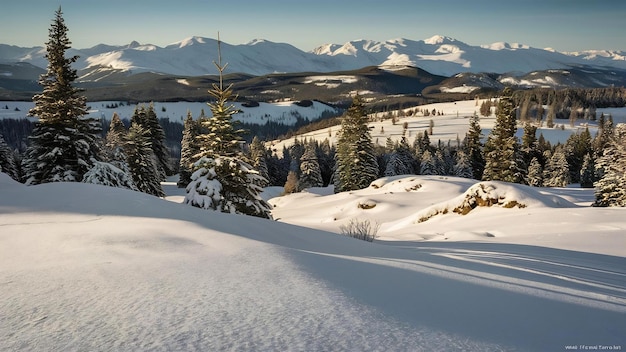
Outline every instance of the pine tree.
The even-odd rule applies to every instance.
[[[555,150],[553,154],[546,164],[544,170],[543,182],[544,186],[549,187],[563,187],[567,186],[570,182],[569,167],[562,146],[558,146]]]
[[[437,164],[435,157],[433,156],[429,150],[426,150],[422,155],[422,157],[420,165],[420,174],[423,175],[438,175]]]
[[[205,133],[200,134],[197,139],[200,147],[199,159],[194,165],[194,172],[191,177],[191,181],[186,189],[185,203],[197,207],[231,213],[245,214],[265,218],[270,218],[271,206],[259,196],[263,189],[258,185],[265,182],[255,169],[247,161],[241,148],[243,141],[241,135],[244,131],[233,128],[232,116],[236,113],[234,107],[227,102],[232,95],[232,85],[224,88],[223,81],[223,72],[227,65],[221,65],[221,57],[220,42],[218,38],[218,62],[214,63],[219,73],[219,84],[213,84],[209,94],[215,98],[215,102],[208,104],[212,113],[212,117],[200,121]]]
[[[306,144],[304,153],[301,158],[300,169],[300,176],[298,182],[298,189],[302,190],[313,187],[321,187],[323,183],[321,172],[316,152],[314,142],[310,142]]]
[[[16,181],[19,180],[19,174],[16,162],[15,161],[15,155],[11,149],[6,143],[1,133],[0,136],[0,172],[7,174],[9,176]]]
[[[456,153],[456,161],[453,168],[453,175],[458,177],[469,178],[473,178],[473,172],[470,161],[465,152],[461,150]]]
[[[269,174],[267,160],[267,150],[262,142],[256,135],[252,141],[250,145],[250,156],[251,164],[255,170],[259,171],[259,174],[263,179],[259,185],[261,187],[268,187],[270,178]]]
[[[51,182],[67,181],[80,182],[85,174],[99,157],[100,143],[99,138],[100,128],[98,120],[85,117],[87,113],[86,100],[84,96],[79,95],[80,90],[72,86],[77,77],[77,71],[70,67],[79,57],[65,58],[65,51],[72,47],[67,35],[68,29],[65,24],[60,6],[49,31],[49,40],[46,44],[47,71],[39,77],[39,84],[43,86],[43,92],[34,96],[35,107],[29,111],[29,115],[39,118],[30,137],[30,144],[23,162],[26,184],[30,185]]]
[[[406,139],[403,135],[399,143],[392,144],[392,150],[387,161],[383,175],[385,176],[416,174],[415,166],[416,162]]]
[[[600,179],[594,184],[595,188],[595,201],[593,205],[602,207],[615,206],[626,207],[626,124],[618,124],[603,150],[602,156],[597,160],[596,169]]]
[[[533,157],[529,163],[528,174],[528,185],[535,187],[543,187],[543,170],[542,166],[537,157]]]
[[[131,174],[133,182],[139,191],[160,197],[164,197],[165,195],[161,186],[159,176],[158,176],[156,163],[151,146],[151,141],[150,132],[136,122],[132,122],[127,135],[127,140],[125,145],[125,149],[128,164]]]
[[[164,181],[167,175],[171,174],[172,170],[170,163],[169,152],[165,144],[165,134],[163,129],[159,123],[158,118],[154,110],[154,105],[152,102],[147,108],[143,105],[135,109],[135,111],[131,119],[131,124],[135,123],[141,126],[147,132],[150,139],[151,148],[156,161],[155,165],[157,169],[157,174],[159,181]]]
[[[198,124],[194,120],[190,111],[188,111],[184,124],[183,134],[181,144],[181,157],[179,165],[179,179],[176,185],[180,188],[185,188],[191,181],[191,177],[193,165],[197,158],[197,154],[200,152],[196,142],[196,139],[199,134]]]
[[[496,113],[496,121],[493,129],[489,136],[484,149],[485,153],[485,168],[482,179],[485,180],[498,180],[508,182],[519,183],[524,180],[525,172],[523,166],[523,160],[515,134],[517,129],[516,126],[515,111],[512,99],[512,92],[510,88],[505,88],[499,101]]]
[[[473,178],[478,180],[482,179],[482,177],[485,165],[485,161],[483,155],[483,146],[481,141],[482,135],[482,130],[479,124],[479,118],[477,115],[473,115],[470,119],[470,126],[465,141],[465,150],[471,166],[473,174]]]
[[[128,167],[126,154],[124,150],[126,142],[127,132],[126,128],[117,113],[114,113],[110,123],[109,129],[105,139],[104,156],[106,161],[130,175],[130,171]]]
[[[102,185],[111,187],[124,188],[134,190],[138,190],[135,186],[131,176],[126,172],[109,163],[96,161],[93,166],[84,176],[82,182],[85,183]]]
[[[342,119],[341,124],[341,128],[338,133],[337,149],[336,154],[336,175],[335,192],[340,192],[365,188],[378,177],[378,164],[371,138],[367,124],[368,118],[361,98],[358,95],[353,98],[352,104]]]
[[[596,179],[595,176],[595,166],[594,162],[590,153],[589,153],[584,156],[582,166],[580,172],[580,186],[583,188],[592,188]]]

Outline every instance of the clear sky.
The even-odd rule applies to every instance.
[[[162,46],[193,36],[216,38],[218,30],[223,41],[232,44],[242,44],[258,38],[291,44],[306,51],[327,43],[342,44],[351,40],[362,39],[383,40],[399,38],[418,40],[425,39],[437,34],[451,37],[472,45],[488,44],[501,41],[524,44],[539,48],[550,47],[560,51],[571,51],[593,49],[626,50],[626,0],[350,0],[148,0],[3,0],[0,4],[0,43],[27,47],[44,45],[55,11],[61,6],[73,48],[87,48],[98,44],[123,45],[135,40],[141,43]]]

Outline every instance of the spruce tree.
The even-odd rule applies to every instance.
[[[543,170],[542,166],[537,157],[533,157],[529,163],[528,172],[528,185],[535,187],[543,187]]]
[[[221,58],[220,43],[218,38],[218,62],[213,62],[219,71],[219,84],[213,84],[209,93],[216,101],[208,104],[212,113],[212,117],[201,120],[203,131],[197,138],[200,148],[199,159],[194,165],[194,171],[191,177],[191,181],[186,189],[185,203],[197,207],[229,213],[245,214],[265,218],[270,218],[271,206],[259,196],[263,189],[258,185],[265,181],[248,162],[241,148],[243,130],[234,128],[232,118],[236,111],[232,105],[227,100],[233,96],[232,85],[224,87],[223,82],[223,72],[227,65],[221,65]]]
[[[365,188],[378,177],[378,164],[368,127],[368,118],[361,98],[358,95],[354,97],[351,105],[347,112],[341,120],[341,128],[338,133],[337,149],[336,154],[336,175],[335,192],[340,192]]]
[[[15,161],[15,155],[9,146],[8,146],[3,137],[0,133],[0,172],[7,174],[9,176],[16,181],[19,180],[19,174],[16,162]]]
[[[127,132],[126,128],[117,113],[114,113],[110,123],[110,126],[107,134],[105,140],[104,156],[106,161],[130,175],[130,171],[128,167],[126,154],[124,150],[126,142]]]
[[[179,179],[176,185],[180,188],[185,188],[191,181],[191,177],[193,165],[196,160],[199,149],[197,145],[196,139],[200,132],[197,124],[189,110],[187,116],[184,122],[184,126],[181,144],[181,156],[179,166]]]
[[[172,170],[170,163],[169,152],[165,144],[165,134],[163,129],[159,123],[158,118],[154,110],[154,105],[152,102],[147,108],[142,105],[135,109],[133,116],[131,118],[131,124],[135,123],[142,127],[147,132],[150,139],[151,148],[155,159],[155,165],[157,169],[157,178],[161,181],[165,181],[167,175],[171,174]]]
[[[268,187],[270,178],[269,174],[267,160],[267,150],[265,147],[263,142],[255,135],[250,145],[250,158],[251,164],[255,170],[257,170],[259,174],[263,179],[259,185],[261,187]]]
[[[604,148],[601,157],[597,160],[596,167],[599,179],[595,184],[595,201],[593,205],[602,207],[615,206],[626,207],[626,124],[618,124],[615,128]]]
[[[507,182],[518,183],[522,182],[525,177],[525,171],[523,167],[523,161],[516,135],[516,124],[515,111],[512,98],[512,90],[509,88],[505,88],[499,100],[496,115],[496,121],[493,129],[489,136],[484,148],[485,160],[485,169],[482,178],[484,180],[498,180]]]
[[[422,155],[422,157],[420,165],[420,174],[423,175],[438,175],[437,164],[436,160],[432,153],[428,150],[426,150]]]
[[[302,190],[313,187],[321,187],[323,183],[321,172],[316,152],[316,147],[314,142],[310,142],[306,144],[304,153],[301,158],[300,169],[300,176],[298,182],[298,189]]]
[[[453,175],[458,177],[469,178],[473,178],[473,172],[470,161],[465,152],[461,150],[456,153],[456,160],[455,164],[453,168]]]
[[[558,146],[551,157],[547,162],[544,169],[543,184],[547,187],[565,187],[571,182],[570,179],[569,168],[562,145]]]
[[[465,141],[465,150],[471,166],[474,179],[480,180],[482,177],[485,165],[485,161],[483,155],[483,146],[481,141],[482,135],[482,130],[479,123],[479,118],[475,113],[470,119],[470,126]]]
[[[128,132],[125,147],[128,165],[130,170],[133,182],[139,191],[159,197],[164,197],[165,195],[161,186],[156,163],[151,145],[151,141],[150,132],[137,122],[132,122]]]
[[[80,90],[72,86],[77,77],[77,71],[71,67],[78,57],[65,58],[65,52],[72,47],[67,35],[68,29],[65,24],[60,6],[55,14],[55,18],[49,31],[49,40],[46,44],[47,71],[39,77],[39,84],[43,86],[43,92],[34,96],[35,107],[29,111],[29,115],[39,118],[30,137],[30,144],[23,162],[25,182],[29,185],[58,181],[80,182],[85,174],[99,157],[100,146],[99,135],[101,129],[98,120],[85,117],[87,113],[86,98],[78,94]]]
[[[583,188],[592,188],[596,179],[595,174],[595,166],[594,162],[590,153],[589,153],[584,156],[582,166],[580,172],[580,186]]]

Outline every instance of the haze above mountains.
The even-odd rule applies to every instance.
[[[513,73],[521,75],[530,72],[543,70],[577,68],[588,66],[626,70],[626,51],[597,50],[578,52],[559,52],[549,49],[540,49],[521,44],[500,42],[479,46],[472,46],[449,37],[437,35],[424,40],[394,39],[382,42],[369,40],[356,40],[341,44],[325,44],[307,53],[289,44],[258,39],[245,44],[233,45],[221,42],[222,60],[228,63],[228,72],[246,73],[253,75],[264,75],[274,73],[305,72],[331,72],[357,69],[369,66],[390,67],[407,66],[418,67],[433,74],[450,77],[463,72]],[[124,46],[113,46],[102,44],[86,49],[70,49],[67,54],[81,56],[75,65],[83,81],[102,79],[107,71],[132,73],[151,72],[184,76],[197,76],[217,74],[213,61],[217,59],[218,44],[215,39],[194,36],[164,47],[134,42]],[[0,44],[0,63],[7,64],[25,62],[41,68],[46,68],[45,47],[25,48]],[[11,74],[0,72],[0,75],[7,76]]]

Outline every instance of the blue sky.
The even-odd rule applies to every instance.
[[[233,44],[242,44],[257,38],[291,44],[306,51],[326,43],[342,44],[355,39],[387,40],[401,37],[416,40],[425,39],[437,34],[452,37],[472,45],[488,44],[502,41],[520,43],[540,48],[551,47],[560,51],[595,49],[626,50],[626,0],[405,0],[361,0],[357,1],[325,0],[290,1],[286,0],[74,0],[3,0],[0,6],[0,43],[22,46],[41,46],[47,41],[48,30],[56,9],[61,5],[73,48],[86,48],[102,43],[120,46],[135,41],[163,46],[193,36],[216,37],[218,30],[223,41]]]

